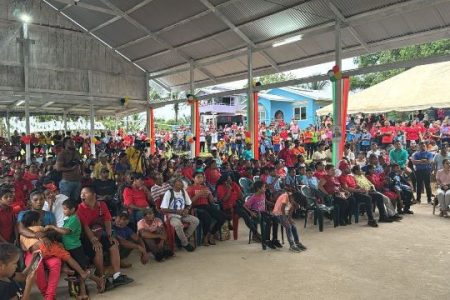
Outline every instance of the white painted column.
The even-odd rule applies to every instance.
[[[89,105],[90,111],[90,128],[89,133],[91,140],[91,154],[93,154],[95,158],[96,156],[96,152],[94,139],[95,131],[95,113],[93,104],[93,100],[91,97]]]

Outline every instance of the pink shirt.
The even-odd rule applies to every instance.
[[[443,185],[450,185],[450,170],[449,172],[445,172],[444,169],[441,169],[436,172],[436,179]]]
[[[288,209],[289,203],[289,197],[287,193],[283,193],[278,197],[274,206],[273,213],[273,215],[279,216],[283,215],[282,208],[283,204],[287,205],[286,206],[285,211],[287,207]]]
[[[244,206],[248,209],[252,211],[260,212],[265,211],[265,194],[257,195],[256,194],[252,196],[245,202]]]
[[[157,232],[159,228],[163,226],[163,222],[158,218],[154,218],[153,222],[150,224],[149,224],[144,220],[146,219],[142,219],[137,223],[137,227],[138,231],[142,230],[146,230],[150,232]]]

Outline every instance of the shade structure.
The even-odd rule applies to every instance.
[[[415,67],[360,92],[349,95],[348,114],[363,113],[382,113],[392,111],[412,111],[433,108],[441,108],[450,107],[450,90],[448,81],[450,77],[450,62],[437,63]],[[319,116],[332,113],[332,104],[317,110]]]

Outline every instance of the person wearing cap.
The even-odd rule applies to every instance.
[[[65,218],[63,206],[63,202],[69,198],[66,195],[60,194],[57,187],[53,181],[44,181],[43,187],[45,188],[44,194],[45,202],[43,208],[44,211],[52,212],[56,219],[56,223],[57,227],[63,227]]]
[[[114,179],[114,174],[112,166],[109,164],[108,159],[108,154],[104,152],[101,152],[98,156],[99,160],[95,165],[94,167],[93,176],[94,179],[100,179],[102,170],[106,168],[109,172],[108,177],[110,179]]]
[[[415,173],[417,182],[416,189],[417,195],[416,199],[419,204],[421,200],[421,196],[423,189],[424,184],[425,186],[428,203],[431,203],[432,194],[431,187],[431,176],[433,157],[431,153],[426,150],[426,144],[423,142],[419,142],[419,150],[412,155],[411,159],[413,164],[415,168]]]
[[[107,167],[103,167],[100,172],[100,179],[93,179],[92,185],[99,201],[105,201],[109,209],[113,216],[117,215],[119,208],[117,203],[113,201],[115,195],[117,191],[117,186],[115,181],[110,178],[110,171]]]

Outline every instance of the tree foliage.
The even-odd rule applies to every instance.
[[[365,67],[379,64],[383,64],[426,57],[436,55],[450,54],[450,40],[447,39],[419,45],[415,45],[397,49],[383,51],[378,53],[365,55],[354,58],[354,63],[359,67]],[[357,76],[351,78],[351,86],[352,90],[359,89],[364,89],[374,85],[392,77],[406,70],[404,69],[396,69],[383,72],[379,72]]]
[[[258,77],[255,78],[256,83],[257,82],[259,82],[263,85],[274,83],[282,82],[284,81],[291,80],[297,78],[291,73],[278,73],[274,74],[271,74]]]
[[[322,90],[329,85],[330,82],[327,80],[323,80],[325,81],[316,81],[300,85],[303,88],[313,90]]]

